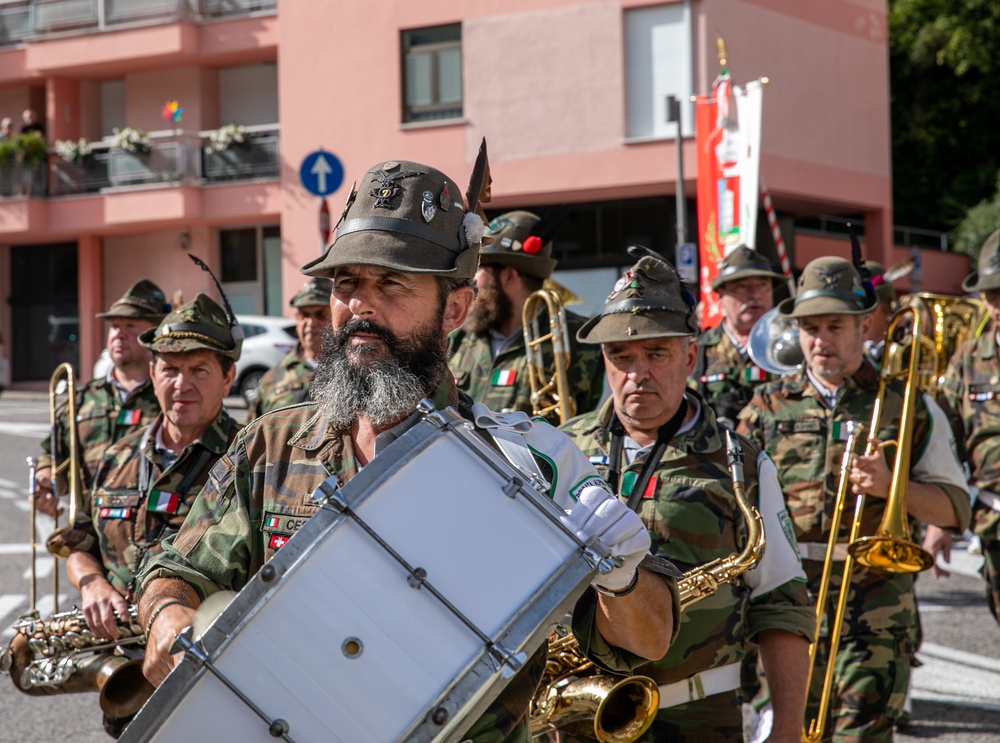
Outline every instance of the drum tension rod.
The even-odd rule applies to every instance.
[[[342,497],[336,492],[328,492],[323,500],[322,507],[329,508],[353,520],[369,537],[407,571],[407,583],[416,590],[424,588],[450,611],[457,618],[486,646],[497,671],[501,671],[504,678],[508,678],[521,669],[527,657],[524,652],[517,653],[495,642],[479,628],[427,580],[428,575],[426,569],[412,566],[354,511],[350,508]]]
[[[191,657],[195,663],[206,668],[268,725],[268,733],[275,738],[281,738],[289,743],[295,743],[288,735],[289,726],[286,720],[279,718],[271,719],[244,694],[222,673],[211,662],[201,642],[193,640],[194,631],[193,626],[188,626],[175,635],[175,640],[170,649],[171,655],[181,652],[185,652],[187,657]]]

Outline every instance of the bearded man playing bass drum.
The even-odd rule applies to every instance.
[[[343,485],[420,420],[416,410],[421,398],[432,398],[438,407],[452,405],[471,418],[471,400],[456,389],[444,356],[447,334],[463,324],[475,296],[471,281],[476,271],[484,225],[473,203],[463,206],[458,185],[438,170],[420,163],[393,160],[376,164],[359,179],[364,185],[351,196],[327,253],[303,269],[307,275],[331,278],[331,334],[325,338],[312,388],[314,402],[272,411],[247,426],[215,469],[180,531],[140,573],[140,616],[148,634],[144,673],[155,684],[162,682],[177,660],[168,652],[178,632],[192,623],[196,608],[208,596],[224,589],[239,590],[288,541],[279,523],[303,522],[320,510],[310,494],[332,474]],[[622,558],[618,567],[595,578],[604,593],[587,592],[576,607],[574,628],[581,645],[625,673],[644,659],[662,657],[675,630],[676,582],[652,570],[673,571],[672,565],[646,568],[649,539],[638,518],[600,487],[584,488],[566,521],[580,536],[602,536],[611,552]],[[546,647],[542,643],[488,709],[465,733],[464,739],[482,743],[497,741],[529,742],[527,712],[546,661]],[[559,432],[542,422],[534,424],[565,445],[559,452],[545,452],[562,474],[578,463],[577,473],[588,467],[586,460]],[[559,504],[567,501],[575,478],[559,476],[559,491],[551,494]],[[337,565],[328,569],[365,572],[365,565]],[[457,522],[454,529],[485,529],[490,525]],[[411,496],[419,500],[422,494],[416,482]],[[481,189],[470,187],[470,194],[478,199]],[[478,495],[470,482],[469,498]]]
[[[725,431],[702,395],[685,387],[696,358],[693,300],[686,300],[673,267],[655,258],[644,257],[619,280],[601,312],[579,331],[578,340],[601,347],[613,397],[599,411],[576,418],[563,427],[624,501],[639,513],[652,539],[652,551],[686,571],[741,553],[749,537],[748,525],[738,504],[727,462]],[[636,669],[637,674],[651,677],[660,687],[660,709],[644,741],[743,741],[740,665],[749,645],[756,642],[770,679],[776,719],[775,741],[797,742],[804,704],[809,643],[814,625],[797,548],[783,510],[783,502],[773,463],[745,440],[747,501],[763,513],[767,548],[760,563],[696,604],[686,604],[678,638],[664,658]]]
[[[878,374],[864,352],[864,340],[877,299],[850,261],[827,256],[808,263],[800,279],[796,296],[779,304],[779,314],[797,320],[805,363],[801,371],[760,387],[741,414],[738,430],[767,451],[776,464],[814,601],[821,578],[838,484],[838,472],[844,453],[849,421],[865,423],[865,435],[882,441],[898,437],[904,391],[899,383],[890,383],[884,397],[880,431],[866,431],[878,390]],[[842,641],[835,658],[830,724],[825,738],[837,741],[890,741],[905,698],[917,628],[912,574],[886,574],[857,566],[852,573]],[[957,460],[951,430],[941,408],[924,394],[916,398],[905,507],[910,517],[948,529],[963,529],[969,518],[969,500],[962,470]],[[872,536],[883,515],[892,475],[886,458],[894,462],[895,450],[876,449],[871,455],[855,455],[849,473],[852,494],[867,494],[860,535]],[[832,569],[830,596],[838,596],[846,551],[838,544]],[[814,718],[823,672],[814,673],[807,703],[807,721]],[[820,635],[816,666],[823,670],[830,652],[828,637]],[[851,523],[842,523],[839,539],[846,542]],[[848,504],[844,521],[849,521],[854,509]]]

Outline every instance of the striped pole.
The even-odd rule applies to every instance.
[[[779,223],[765,182],[761,174],[760,179],[760,188],[763,204],[775,243],[782,270],[787,278],[790,296],[795,296],[795,284],[792,273],[791,266],[784,244]]]

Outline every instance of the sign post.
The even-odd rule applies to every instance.
[[[331,229],[329,208],[325,197],[334,192],[342,185],[344,178],[344,169],[339,159],[333,154],[320,149],[309,154],[303,159],[299,169],[299,177],[303,187],[310,193],[321,198],[319,214],[320,246],[320,255],[324,252],[329,241]]]

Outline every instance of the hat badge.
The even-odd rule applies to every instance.
[[[425,222],[430,222],[436,214],[437,208],[434,203],[434,196],[433,192],[429,190],[424,190],[422,196],[421,211]]]
[[[828,289],[835,289],[840,275],[846,269],[842,267],[840,268],[832,269],[824,268],[819,270],[819,277],[823,284],[823,288]]]
[[[397,182],[405,178],[423,175],[423,173],[414,171],[401,171],[388,175],[376,170],[369,170],[369,174],[375,175],[371,182],[378,182],[380,186],[370,189],[369,195],[377,198],[373,208],[395,209],[397,205],[392,203],[395,198],[403,192],[402,186]]]

